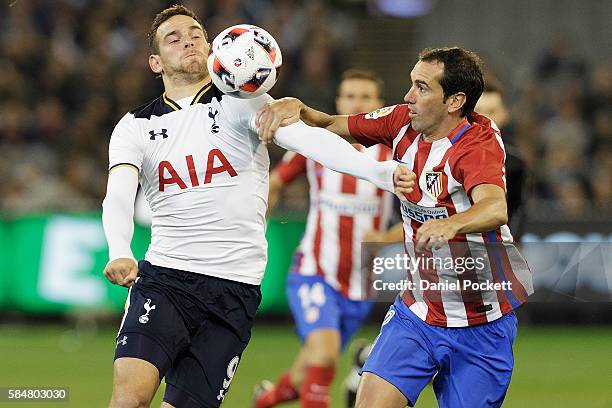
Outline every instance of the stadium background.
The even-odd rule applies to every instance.
[[[154,14],[170,3],[163,1],[16,0],[3,2],[0,11],[0,254],[0,386],[63,386],[71,389],[71,402],[44,406],[104,407],[110,395],[114,336],[127,290],[106,284],[101,274],[107,256],[99,213],[106,182],[107,144],[112,127],[126,111],[161,93],[161,84],[148,72],[145,35]],[[272,96],[295,95],[316,108],[331,112],[339,74],[347,67],[372,68],[386,79],[386,103],[401,103],[418,50],[428,46],[462,45],[479,53],[493,74],[505,85],[505,96],[513,122],[504,129],[504,139],[521,150],[531,174],[522,237],[524,242],[610,242],[612,238],[612,113],[612,1],[491,0],[309,0],[224,0],[185,2],[201,15],[211,38],[226,26],[248,21],[263,26],[276,37],[284,53],[284,67]],[[506,407],[612,407],[612,270],[608,262],[602,270],[578,272],[599,274],[600,279],[574,279],[574,288],[560,290],[556,276],[536,277],[538,295],[520,311],[520,328],[516,346],[516,367]],[[270,261],[264,285],[264,301],[252,339],[224,407],[247,408],[253,383],[263,378],[275,378],[290,362],[298,346],[284,300],[283,277],[304,224],[308,201],[305,179],[285,191],[269,223]],[[373,338],[386,305],[379,305],[360,337]],[[135,252],[142,255],[148,242],[146,227],[138,227],[134,241]],[[334,388],[338,389],[350,361],[345,357]],[[425,392],[418,406],[436,406],[430,392]],[[278,162],[283,150],[271,147],[272,163]],[[343,400],[335,393],[334,408]]]

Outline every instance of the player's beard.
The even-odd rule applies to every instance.
[[[169,68],[166,73],[170,78],[177,79],[183,82],[192,83],[198,82],[204,79],[208,74],[206,62],[206,59],[200,60],[196,59],[192,59],[187,61],[183,60],[176,66]]]

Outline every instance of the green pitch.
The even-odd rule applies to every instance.
[[[543,328],[519,327],[519,333],[515,346],[516,366],[505,407],[589,407],[612,407],[612,328],[566,327]],[[66,386],[70,388],[70,403],[0,403],[0,407],[84,407],[91,408],[107,406],[111,388],[112,360],[115,333],[113,328],[96,329],[86,326],[78,329],[62,326],[0,326],[0,387]],[[299,345],[291,326],[271,326],[258,323],[224,404],[224,408],[249,408],[253,384],[262,378],[274,379],[287,367]],[[343,407],[339,391],[341,380],[347,372],[349,362],[345,356],[334,389],[334,408]],[[417,403],[417,407],[436,407],[431,388],[426,388]],[[373,338],[377,332],[376,326],[362,330],[358,337]],[[158,407],[162,395],[158,395],[152,407]],[[297,408],[299,404],[286,404],[286,408]]]

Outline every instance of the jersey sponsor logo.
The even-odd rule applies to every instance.
[[[395,105],[392,106],[380,108],[365,115],[365,119],[375,119],[389,115],[395,108],[397,106]]]
[[[148,132],[150,136],[150,140],[156,140],[157,137],[160,136],[164,139],[168,138],[167,129],[163,128],[162,127],[161,132],[156,132],[153,130],[151,130]]]
[[[448,211],[446,207],[426,207],[415,204],[409,201],[401,202],[401,207],[402,215],[420,223],[423,223],[428,220],[433,219],[441,219],[448,218]]]
[[[156,305],[151,305],[152,300],[151,299],[147,299],[146,304],[145,302],[143,306],[146,312],[142,315],[139,318],[139,323],[144,324],[148,323],[149,319],[149,314],[151,311],[156,309]]]
[[[378,215],[380,211],[380,204],[377,198],[372,199],[358,198],[354,196],[346,194],[327,194],[323,191],[319,197],[318,203],[321,208],[327,209],[343,216],[353,216],[358,214],[362,214],[374,216]]]
[[[212,182],[214,175],[226,172],[232,177],[237,176],[237,173],[221,150],[217,149],[211,149],[208,154],[206,169],[204,177],[203,184],[208,184]],[[159,191],[165,191],[165,187],[176,183],[181,190],[188,189],[187,184],[180,176],[173,165],[168,161],[163,161],[158,164],[158,169]],[[192,155],[187,155],[185,160],[188,171],[191,187],[196,187],[200,185],[200,181],[198,177],[193,157]],[[221,164],[216,166],[216,161]]]
[[[116,344],[117,344],[118,347],[120,345],[125,346],[127,343],[127,338],[128,338],[125,334],[122,339],[118,340]]]
[[[442,191],[442,172],[425,172],[425,180],[426,192],[433,198],[437,198]]]
[[[211,126],[211,132],[215,134],[218,133],[220,128],[219,127],[216,122],[216,117],[218,113],[217,109],[213,114],[213,110],[212,107],[209,107],[209,111],[208,116],[213,120],[213,124]]]

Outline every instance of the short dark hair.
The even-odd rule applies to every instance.
[[[440,83],[443,89],[445,101],[451,95],[460,92],[466,93],[466,101],[461,110],[462,117],[467,116],[473,112],[474,108],[484,89],[483,70],[483,65],[481,59],[474,53],[459,47],[444,48],[426,49],[419,54],[419,61],[432,62],[436,61],[444,64],[444,70]]]
[[[384,83],[381,77],[373,71],[371,70],[353,68],[347,70],[342,73],[340,83],[346,80],[353,79],[358,79],[369,80],[375,83],[377,88],[378,94],[379,99],[384,99]]]
[[[179,15],[184,15],[192,18],[201,25],[202,24],[194,11],[180,4],[177,4],[165,9],[156,15],[153,21],[147,36],[149,48],[151,54],[159,54],[159,44],[157,43],[156,34],[159,26],[172,17]],[[207,32],[203,29],[205,37],[207,37]]]

